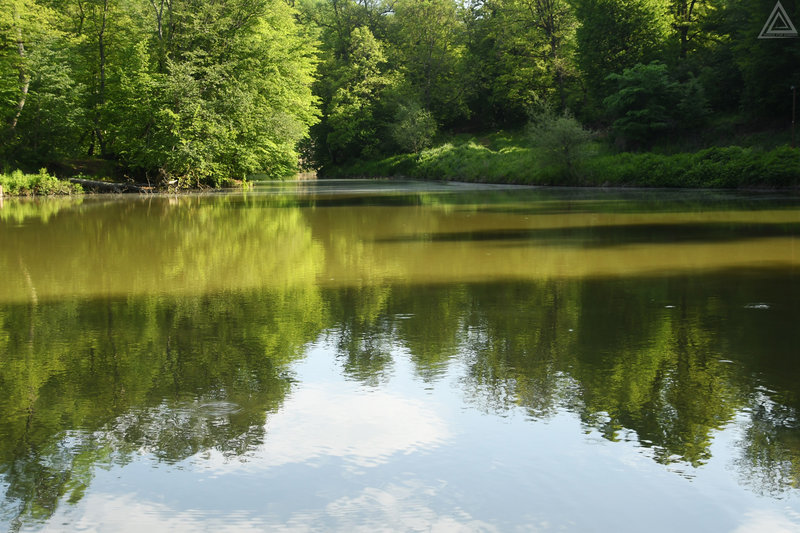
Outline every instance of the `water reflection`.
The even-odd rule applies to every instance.
[[[2,514],[45,520],[62,498],[77,502],[88,487],[95,467],[131,461],[133,454],[150,453],[159,460],[174,464],[200,452],[215,450],[227,456],[244,454],[263,441],[265,418],[278,408],[291,386],[291,363],[303,354],[303,347],[323,327],[318,293],[288,289],[284,292],[166,300],[154,297],[137,300],[95,300],[0,307],[0,351],[3,355],[0,371],[0,436],[0,471],[8,484]]]
[[[537,196],[524,190],[459,193],[446,192],[362,194],[370,202],[353,204],[351,195],[254,193],[234,196],[150,197],[123,201],[101,198],[38,204],[14,199],[0,214],[0,272],[7,281],[0,289],[0,301],[15,302],[80,297],[139,296],[157,293],[199,295],[225,290],[275,288],[312,283],[338,287],[378,286],[404,281],[421,284],[611,276],[646,276],[692,272],[712,272],[728,268],[800,267],[800,211],[777,201],[764,201],[760,209],[742,208],[736,198],[709,204],[680,202],[678,212],[668,200],[649,212],[623,209],[617,200],[587,202]],[[513,208],[522,203],[528,211]],[[342,204],[330,205],[330,197]]]
[[[579,425],[586,441],[550,443],[567,451],[587,444],[662,465],[689,478],[711,466],[718,452],[746,489],[775,498],[796,494],[800,480],[800,422],[798,416],[800,285],[794,248],[800,214],[792,209],[732,210],[726,206],[678,223],[676,213],[637,214],[609,212],[527,222],[524,215],[423,194],[412,207],[299,207],[290,196],[255,195],[248,197],[153,199],[140,202],[85,201],[65,204],[38,218],[28,207],[2,220],[0,271],[9,281],[0,290],[0,525],[36,529],[75,506],[123,508],[159,523],[180,507],[92,490],[110,472],[142,463],[164,466],[174,484],[194,468],[209,476],[241,475],[246,489],[273,497],[269,517],[257,515],[257,501],[240,526],[346,529],[352,526],[510,528],[547,519],[533,514],[498,522],[503,505],[523,504],[527,493],[502,494],[493,519],[479,501],[466,501],[473,485],[539,482],[545,501],[575,482],[542,477],[542,466],[511,469],[519,478],[492,478],[493,469],[511,475],[500,459],[487,460],[480,483],[459,478],[461,468],[517,444],[456,427],[454,412],[471,413],[518,428]],[[344,384],[305,381],[298,369],[308,360],[331,367]],[[317,507],[299,510],[288,504],[309,497],[306,485],[270,486],[271,478],[313,480]],[[223,523],[210,511],[178,514],[185,529]],[[755,513],[749,523],[782,524],[786,517]],[[444,458],[451,467],[445,479],[425,473]],[[406,396],[407,380],[423,385],[425,397]],[[557,237],[569,222],[579,228],[573,241]],[[426,498],[449,493],[448,505],[436,507]],[[397,468],[388,480],[368,472]],[[728,452],[714,448],[717,439],[732,443]],[[125,525],[107,516],[114,529]]]
[[[397,451],[425,448],[448,437],[445,426],[421,404],[404,402],[378,390],[365,397],[305,390],[294,419],[267,420],[279,409],[292,385],[292,362],[305,355],[308,343],[320,337],[335,354],[342,372],[373,387],[387,379],[398,350],[407,352],[417,375],[434,384],[447,372],[463,369],[460,381],[465,401],[488,413],[502,414],[522,407],[533,419],[547,419],[566,409],[579,415],[584,425],[611,441],[634,437],[660,463],[683,462],[698,467],[709,460],[713,433],[744,415],[739,464],[744,481],[767,493],[798,486],[800,458],[796,387],[798,332],[780,310],[797,302],[800,292],[794,279],[775,272],[741,287],[732,274],[711,279],[661,279],[609,283],[597,281],[469,285],[433,288],[390,286],[376,293],[373,288],[250,294],[223,294],[204,298],[92,301],[5,307],[1,310],[4,363],[0,371],[3,411],[0,452],[7,488],[5,513],[14,506],[20,516],[45,519],[62,499],[77,502],[90,484],[95,467],[130,461],[132,454],[147,453],[166,463],[180,462],[202,452],[234,457],[245,456],[265,443],[265,430],[282,432],[288,423],[296,439],[283,448],[269,448],[269,464],[311,461],[317,454],[352,457],[355,465],[370,466]],[[745,306],[756,294],[774,303],[767,318],[759,321]],[[334,401],[336,411],[325,415],[324,404]],[[762,346],[760,355],[748,352],[751,346]],[[388,425],[376,425],[385,416]]]

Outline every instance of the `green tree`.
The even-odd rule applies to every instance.
[[[579,64],[585,76],[585,89],[591,114],[597,114],[591,108],[601,102],[612,91],[613,83],[606,77],[610,74],[618,73],[639,63],[645,63],[658,58],[670,31],[666,0],[575,0],[576,16],[580,23],[576,36],[579,48]]]
[[[186,182],[217,184],[228,178],[239,178],[258,171],[280,176],[297,168],[297,144],[308,135],[308,129],[317,119],[316,101],[311,92],[317,58],[313,35],[298,23],[298,13],[281,0],[227,0],[211,3],[189,0],[120,2],[116,0],[51,1],[48,9],[29,0],[14,0],[13,7],[0,20],[0,57],[3,136],[17,141],[2,144],[20,160],[24,155],[30,164],[49,163],[78,155],[117,160],[126,171],[156,179],[180,179]]]
[[[515,109],[519,117],[535,100],[550,100],[562,110],[566,108],[569,84],[575,74],[574,60],[576,20],[570,4],[564,0],[497,0],[487,3],[486,8],[491,46],[490,55],[486,59],[493,64],[494,75],[491,80],[493,97],[504,107]]]
[[[417,153],[430,145],[437,131],[437,124],[431,113],[420,106],[415,101],[398,105],[395,121],[391,127],[392,137],[400,148],[406,151]]]
[[[41,21],[36,20],[37,7],[33,1],[15,0],[4,5],[0,13],[0,66],[2,74],[0,78],[0,98],[2,98],[2,122],[3,130],[15,130],[18,122],[19,116],[24,108],[30,84],[30,68],[28,58],[31,34],[40,31]]]
[[[81,8],[81,34],[84,38],[83,42],[85,65],[85,80],[88,88],[85,110],[87,117],[87,127],[90,137],[88,152],[89,157],[96,154],[102,157],[109,156],[107,131],[108,119],[106,109],[108,97],[108,72],[110,55],[109,40],[118,28],[113,26],[117,21],[118,4],[116,0],[87,0]]]
[[[616,91],[605,99],[604,103],[614,120],[612,129],[623,145],[647,143],[670,128],[673,115],[673,109],[679,101],[679,84],[669,79],[666,65],[654,62],[648,65],[640,64],[626,70],[621,74],[610,74],[607,79],[616,84]]]
[[[0,127],[0,157],[9,163],[29,168],[38,168],[43,163],[52,162],[72,153],[78,140],[75,134],[79,114],[81,87],[76,82],[71,66],[71,53],[74,43],[62,29],[63,19],[55,10],[30,0],[10,0],[0,11]]]
[[[468,116],[467,95],[469,88],[464,85],[465,73],[464,55],[466,50],[464,43],[464,26],[460,18],[456,4],[451,0],[399,0],[395,3],[394,30],[392,38],[394,61],[402,71],[408,83],[411,97],[416,100],[441,123],[450,123]]]
[[[712,0],[669,0],[669,11],[672,18],[672,27],[678,42],[678,54],[680,59],[685,60],[691,52],[695,51],[699,45],[707,41],[709,36],[704,27],[705,19],[713,8],[711,4]]]
[[[382,44],[376,40],[368,28],[360,27],[352,31],[350,47],[347,54],[348,62],[331,75],[335,77],[333,95],[327,109],[326,116],[328,123],[327,143],[335,161],[340,161],[356,156],[374,156],[380,142],[379,133],[384,125],[380,119],[381,110],[387,89],[392,87],[394,78],[385,73],[386,63]]]
[[[800,85],[800,39],[758,39],[759,34],[776,4],[770,0],[760,0],[749,2],[739,2],[728,0],[725,4],[725,14],[731,42],[733,60],[740,70],[742,78],[742,95],[740,103],[750,117],[760,119],[767,118],[788,117],[791,110],[791,85]],[[784,2],[783,4],[791,20],[797,25],[800,21],[800,2]]]
[[[320,61],[313,86],[322,114],[320,121],[311,128],[312,140],[304,145],[305,157],[319,167],[357,157],[365,147],[367,153],[386,149],[386,143],[381,143],[382,131],[388,121],[386,97],[386,82],[394,84],[399,75],[398,70],[386,60],[387,43],[385,39],[392,2],[368,0],[357,2],[353,0],[309,0],[298,4],[305,27],[316,30],[320,41],[319,52]],[[362,126],[375,133],[370,138],[355,131],[347,121],[347,116],[362,121]],[[354,137],[358,137],[366,143],[359,146]],[[360,80],[359,75],[368,74],[368,79]],[[367,105],[364,109],[359,108],[360,103]],[[335,114],[332,125],[331,112]],[[351,89],[360,94],[352,94]]]
[[[634,148],[646,146],[664,133],[677,129],[688,129],[700,125],[708,112],[707,105],[702,88],[696,80],[692,78],[686,84],[681,84],[671,79],[666,65],[656,62],[646,65],[640,64],[624,71],[621,75],[615,74],[608,76],[608,80],[616,84],[616,91],[605,99],[604,103],[613,119],[612,130],[621,146]]]
[[[316,120],[315,100],[310,89],[315,65],[314,46],[308,35],[297,25],[294,11],[281,0],[263,0],[256,2],[232,0],[215,4],[187,0],[171,4],[174,25],[164,68],[157,91],[163,105],[142,128],[141,137],[153,147],[145,152],[150,160],[130,162],[165,175],[193,181],[219,184],[223,178],[240,178],[258,171],[278,176],[295,170],[298,160],[297,143],[306,136],[310,125]],[[142,72],[146,84],[150,76],[148,72]]]

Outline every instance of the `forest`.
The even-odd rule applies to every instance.
[[[771,0],[4,0],[0,12],[0,165],[5,174],[39,171],[60,176],[83,174],[191,186],[221,186],[259,174],[277,178],[310,169],[325,175],[397,174],[517,182],[534,158],[544,170],[539,179],[549,183],[628,183],[647,171],[667,185],[743,185],[758,175],[776,185],[798,185],[800,153],[792,148],[793,86],[800,86],[800,38],[761,38],[776,5]],[[800,2],[790,0],[780,3],[789,20],[778,20],[786,37],[800,20]]]

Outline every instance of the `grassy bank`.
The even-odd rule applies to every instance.
[[[405,177],[417,179],[537,185],[676,187],[699,188],[777,188],[800,187],[800,150],[784,146],[773,148],[731,146],[709,148],[693,152],[675,153],[611,153],[605,145],[596,141],[586,147],[586,152],[568,165],[552,163],[553,158],[538,148],[530,146],[524,134],[499,133],[483,137],[459,137],[416,154],[402,154],[379,160],[363,161],[327,170],[324,177]]]
[[[37,174],[25,174],[19,170],[8,173],[0,174],[0,185],[3,195],[10,196],[67,195],[71,194],[82,193],[82,189],[80,185],[73,184],[67,181],[63,181],[49,174],[43,169]]]
[[[151,186],[148,182],[136,184],[125,181],[115,181],[107,177],[108,173],[88,175],[69,173],[80,179],[80,183],[73,183],[65,179],[60,179],[50,174],[43,168],[38,174],[25,174],[20,170],[16,170],[10,173],[0,173],[0,187],[4,196],[37,196],[68,195],[86,193],[138,193],[167,192],[171,193],[196,191],[210,189],[203,186],[193,187],[170,183],[160,183]],[[250,187],[250,182],[225,178],[220,181],[221,187],[245,189]]]

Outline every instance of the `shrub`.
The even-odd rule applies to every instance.
[[[415,103],[400,105],[396,114],[395,121],[391,126],[391,134],[398,146],[404,150],[417,153],[430,145],[437,131],[437,126],[432,114]]]
[[[38,195],[69,194],[82,192],[82,188],[78,185],[73,184],[59,180],[55,177],[48,174],[46,169],[41,169],[38,174],[25,174],[20,170],[16,170],[8,174],[0,174],[0,186],[2,186],[4,194],[12,196],[21,195]]]
[[[543,169],[548,173],[552,173],[556,179],[559,175],[568,182],[575,182],[580,174],[580,167],[590,153],[590,143],[594,133],[585,129],[576,119],[566,112],[562,115],[556,114],[546,107],[542,112],[533,115],[528,128],[528,133],[533,146],[539,149]]]
[[[763,154],[760,159],[760,166],[761,178],[764,183],[774,186],[800,186],[800,150],[784,146]]]

